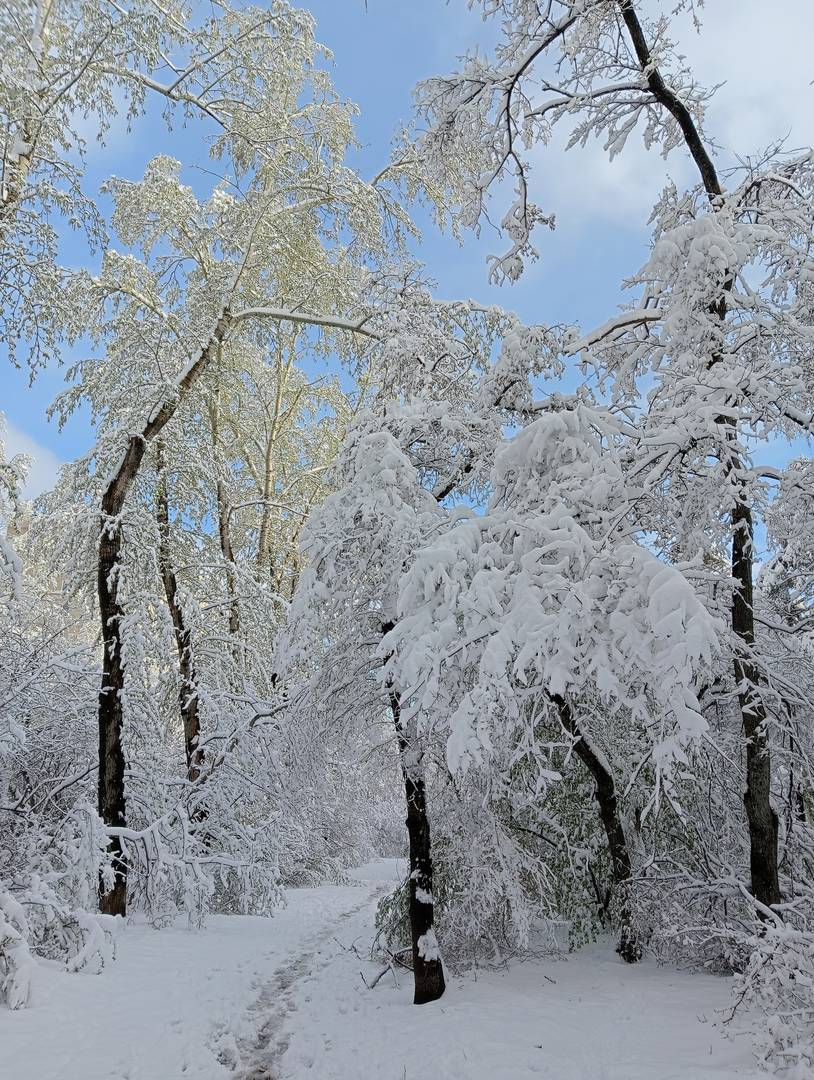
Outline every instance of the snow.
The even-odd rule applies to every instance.
[[[227,1058],[230,1035],[237,1045],[254,1042],[261,1019],[251,1010],[266,985],[273,983],[287,962],[296,962],[320,935],[339,933],[345,914],[361,904],[367,909],[392,865],[386,863],[375,878],[363,884],[287,891],[287,905],[270,918],[243,916],[212,916],[203,930],[188,930],[184,924],[158,931],[138,920],[119,930],[116,961],[98,975],[87,973],[69,974],[58,964],[41,961],[35,971],[30,1008],[14,1012],[0,1008],[0,1077],[4,1080],[220,1080],[235,1073],[218,1061],[218,1053]]]
[[[678,972],[647,961],[633,967],[622,964],[605,943],[566,957],[530,961],[468,977],[451,979],[445,996],[434,1005],[412,1006],[410,973],[388,974],[368,990],[381,965],[367,959],[376,900],[404,874],[393,859],[360,868],[356,884],[287,891],[288,905],[272,918],[214,916],[202,932],[175,927],[158,931],[136,921],[120,931],[117,961],[100,974],[69,974],[48,963],[37,968],[31,1009],[14,1012],[0,1009],[1,1076],[21,1080],[321,1080],[687,1080],[758,1080],[762,1075],[753,1064],[747,1039],[726,1039],[717,1023],[726,1009],[730,987],[727,979]]]
[[[419,937],[417,945],[419,958],[420,957],[426,961],[437,961],[440,957],[440,950],[436,935],[432,928]]]

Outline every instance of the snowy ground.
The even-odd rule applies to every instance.
[[[273,918],[214,918],[203,932],[129,925],[120,934],[117,963],[100,975],[69,975],[50,965],[38,969],[32,1008],[16,1013],[0,1010],[0,1077],[9,1080],[420,1080],[758,1080],[745,1038],[725,1039],[715,1023],[728,998],[727,980],[677,973],[646,962],[634,968],[623,966],[609,949],[597,946],[563,959],[517,964],[509,970],[453,982],[441,1002],[418,1008],[410,1004],[410,977],[404,972],[397,988],[389,973],[372,991],[365,988],[380,967],[366,960],[376,897],[397,878],[396,864],[383,861],[358,871],[359,885],[291,891],[288,906]]]

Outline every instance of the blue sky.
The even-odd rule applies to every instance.
[[[485,255],[501,247],[499,239],[468,236],[463,247],[428,226],[416,251],[445,297],[470,297],[511,307],[533,322],[604,322],[621,299],[620,281],[639,266],[647,247],[649,210],[668,175],[679,183],[692,177],[686,161],[677,153],[666,162],[633,140],[618,160],[610,164],[599,145],[564,153],[561,140],[534,153],[533,196],[546,212],[557,213],[557,231],[539,236],[542,259],[515,286],[488,286]],[[681,46],[701,83],[724,83],[710,106],[708,126],[720,145],[731,148],[723,162],[754,152],[779,135],[790,134],[790,146],[814,145],[814,89],[811,85],[811,0],[773,0],[769,17],[765,0],[708,0],[702,35],[696,35],[687,17],[675,25]],[[318,21],[318,38],[334,52],[334,80],[340,94],[361,106],[358,130],[363,149],[354,158],[363,172],[373,175],[386,160],[393,130],[410,115],[412,88],[420,78],[452,69],[459,54],[485,40],[489,30],[463,0],[302,0]],[[0,368],[0,407],[9,421],[8,450],[28,452],[36,458],[27,494],[47,487],[59,462],[85,452],[94,437],[85,416],[76,417],[61,434],[44,412],[63,384],[64,368],[47,371],[29,388],[27,374]],[[196,127],[166,137],[154,114],[138,122],[133,130],[114,129],[103,152],[91,147],[87,190],[93,190],[110,174],[136,178],[154,153],[169,152],[183,159],[202,159]],[[676,3],[647,0],[646,7],[672,9]],[[81,258],[79,248],[66,244],[65,259]]]

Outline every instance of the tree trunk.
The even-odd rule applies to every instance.
[[[262,494],[262,509],[257,551],[257,563],[258,577],[269,568],[270,558],[270,532],[273,509],[271,505],[274,483],[274,448],[275,444],[273,435],[268,438],[265,455]]]
[[[193,782],[198,779],[203,761],[203,752],[199,747],[200,733],[199,700],[190,632],[185,623],[182,609],[179,602],[177,580],[170,554],[169,508],[163,444],[158,443],[158,480],[156,514],[159,531],[159,565],[167,602],[173,625],[179,664],[179,709],[183,725],[186,763],[188,779]]]
[[[11,220],[18,210],[21,197],[32,165],[33,153],[30,151],[18,154],[16,161],[5,163],[4,175],[0,181],[0,223],[5,223]],[[30,125],[26,120],[22,127],[20,142],[27,147],[31,145]]]
[[[42,118],[48,111],[48,105],[44,98],[46,88],[40,67],[43,51],[47,52],[49,31],[48,22],[56,5],[50,0],[37,0],[33,14],[32,34],[28,42],[26,71],[20,73],[34,91],[30,115],[23,118],[17,140],[18,152],[13,159],[5,155],[0,180],[0,224],[10,221],[17,212],[24,189],[33,164],[36,151],[37,132]]]
[[[734,657],[734,671],[746,741],[747,787],[744,799],[750,838],[751,892],[761,904],[770,907],[780,902],[778,867],[778,819],[771,803],[771,763],[766,725],[766,712],[758,690],[759,672],[748,656],[755,641],[753,603],[753,520],[745,489],[740,485],[731,517],[732,540],[731,565],[735,585],[732,608],[732,629],[745,646],[743,654]],[[617,0],[643,75],[654,99],[672,115],[682,132],[686,146],[696,165],[711,205],[716,208],[723,193],[714,165],[696,125],[685,105],[665,82],[656,65],[631,0]],[[723,322],[727,315],[729,283],[725,283],[723,293],[712,310]],[[718,421],[731,429],[731,439],[736,437],[736,421],[726,417]],[[719,358],[713,357],[710,363],[715,364]],[[733,467],[739,469],[740,463],[736,461]]]
[[[119,524],[108,526],[104,522],[100,538],[97,585],[103,640],[103,670],[98,709],[99,747],[98,786],[98,813],[106,825],[119,828],[126,826],[125,787],[124,779],[125,763],[121,739],[123,716],[122,697],[124,689],[124,671],[121,656],[120,622],[123,612],[118,602],[117,581],[121,543],[121,532]],[[108,890],[101,879],[99,890],[100,912],[112,915],[126,915],[126,869],[120,837],[112,836],[108,848],[115,876],[113,887]]]
[[[430,827],[427,813],[425,780],[420,765],[415,761],[416,753],[401,724],[398,697],[391,692],[390,705],[398,737],[401,763],[404,780],[407,814],[406,821],[409,843],[409,916],[411,931],[414,979],[414,1004],[424,1004],[438,999],[444,994],[445,982],[439,948],[434,928],[434,901],[432,892],[433,880]]]
[[[425,778],[416,743],[416,732],[406,730],[402,720],[400,698],[392,686],[388,692],[390,708],[397,736],[402,773],[404,779],[407,815],[406,820],[409,843],[409,918],[411,931],[414,980],[414,1005],[425,1004],[439,999],[444,993],[445,983],[440,952],[434,928],[434,903],[432,890],[433,878],[430,829],[427,811]]]
[[[236,639],[240,630],[240,615],[237,594],[237,583],[235,571],[234,556],[229,525],[230,511],[229,503],[224,482],[219,478],[216,487],[216,494],[218,506],[218,516],[219,538],[222,556],[226,564],[227,586],[230,600],[229,607],[229,633],[231,637]]]
[[[778,868],[778,817],[771,803],[771,759],[766,728],[766,711],[757,688],[759,677],[756,667],[747,657],[735,656],[734,669],[746,741],[746,789],[744,800],[750,836],[751,891],[760,904],[770,907],[781,903]],[[753,523],[749,504],[738,501],[733,511],[732,574],[736,584],[733,595],[732,618],[733,629],[749,650],[754,642],[752,559]]]
[[[272,505],[275,485],[275,459],[278,437],[287,420],[293,413],[302,394],[302,389],[298,390],[287,410],[283,412],[284,395],[294,363],[297,332],[292,338],[286,359],[282,336],[277,340],[276,367],[277,380],[273,406],[268,419],[261,490],[262,498],[262,511],[257,550],[257,567],[258,577],[271,570],[271,531],[274,509]]]
[[[559,695],[550,695],[558,710],[563,728],[574,737],[574,751],[590,773],[595,783],[595,795],[607,841],[611,861],[613,886],[620,896],[619,918],[620,927],[617,951],[626,963],[635,963],[641,959],[642,950],[632,926],[627,893],[632,872],[632,864],[619,810],[614,778],[604,755],[593,746],[578,726],[568,702]]]
[[[215,465],[218,475],[216,486],[216,495],[218,511],[218,530],[221,553],[226,565],[227,588],[230,601],[229,606],[229,634],[235,641],[232,652],[236,660],[240,660],[240,649],[237,639],[240,628],[240,614],[237,593],[237,583],[230,527],[231,510],[226,486],[220,474],[220,465],[218,459],[220,420],[219,404],[221,388],[217,385],[213,400],[210,404],[210,421]]]
[[[125,798],[125,764],[121,740],[123,717],[124,668],[122,661],[121,620],[123,613],[119,600],[118,581],[122,539],[121,515],[127,495],[141,465],[148,447],[175,414],[177,407],[205,369],[226,332],[231,320],[229,313],[224,312],[213,329],[210,339],[179,380],[175,393],[152,411],[141,432],[131,434],[119,466],[109,481],[102,494],[97,582],[103,649],[103,669],[98,712],[99,741],[98,804],[99,815],[108,826],[119,828],[126,825]],[[115,872],[115,885],[108,891],[100,883],[100,911],[109,914],[126,914],[126,867],[120,837],[112,836],[108,844]]]

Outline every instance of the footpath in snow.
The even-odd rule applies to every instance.
[[[728,980],[675,972],[649,963],[625,967],[607,947],[595,946],[568,957],[516,964],[508,970],[452,981],[442,1001],[429,1006],[413,1007],[409,973],[383,977],[373,991],[367,988],[381,966],[367,960],[376,899],[398,879],[397,863],[385,860],[360,869],[357,885],[290,890],[287,905],[272,918],[216,917],[199,933],[180,928],[158,931],[137,923],[121,930],[117,962],[100,975],[66,973],[47,963],[38,969],[32,1008],[18,1012],[0,1011],[0,1079],[5,1080],[459,1080],[757,1080],[764,1076],[753,1066],[747,1038],[726,1039],[715,1022],[728,1005]]]

